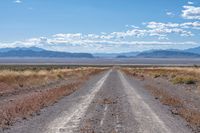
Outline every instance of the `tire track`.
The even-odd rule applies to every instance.
[[[138,131],[137,124],[138,124],[134,118],[132,114],[131,106],[127,100],[127,98],[122,85],[121,82],[120,78],[115,68],[113,71],[107,79],[100,91],[98,92],[93,101],[90,105],[87,111],[81,121],[80,124],[81,129],[82,133],[131,133],[135,133]]]
[[[103,124],[105,120],[105,118],[107,113],[108,105],[105,105],[103,116],[100,122],[100,123],[101,128]]]
[[[110,74],[112,70],[110,70],[107,74],[96,83],[92,88],[90,93],[81,101],[72,107],[71,108],[69,111],[63,112],[64,113],[60,117],[56,119],[52,122],[50,123],[48,127],[48,131],[45,132],[47,133],[65,133],[63,132],[72,133],[79,132],[79,128],[78,127],[81,119],[87,110],[87,109],[97,93],[99,91],[106,80],[107,78]]]
[[[156,114],[150,107],[143,99],[135,90],[128,82],[125,78],[121,72],[118,72],[123,85],[126,93],[127,93],[128,99],[133,109],[133,115],[134,113],[136,118],[135,118],[138,122],[140,126],[138,132],[141,133],[172,133],[170,130],[164,123]]]

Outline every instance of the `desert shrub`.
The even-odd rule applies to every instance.
[[[176,76],[176,74],[171,74],[171,78],[175,78]]]
[[[194,64],[193,67],[197,68],[200,67],[196,64]]]
[[[153,75],[153,78],[157,78],[161,76],[161,75],[156,73],[156,74]]]
[[[20,117],[24,118],[38,111],[46,106],[50,105],[54,103],[58,100],[62,98],[62,97],[70,94],[77,90],[81,84],[82,84],[88,80],[89,76],[97,74],[107,69],[103,68],[97,68],[87,67],[85,68],[80,68],[73,70],[64,69],[60,70],[53,70],[49,71],[45,70],[38,71],[37,73],[30,71],[26,71],[22,73],[13,71],[10,70],[3,73],[0,73],[0,80],[5,81],[3,82],[9,83],[13,80],[14,81],[16,80],[18,86],[23,87],[24,87],[24,83],[30,82],[29,85],[33,85],[32,83],[36,81],[36,83],[42,80],[47,78],[52,80],[58,78],[62,78],[65,76],[69,78],[74,78],[75,76],[75,80],[71,83],[66,82],[66,84],[59,87],[44,89],[39,89],[36,91],[32,91],[25,93],[19,93],[17,97],[13,100],[8,102],[2,102],[0,105],[0,127],[6,127],[11,125],[15,119],[16,118]],[[2,75],[11,79],[6,79],[2,78]]]
[[[176,77],[171,79],[173,80],[171,80],[173,84],[195,84],[196,83],[196,79],[193,77],[188,76],[182,77],[184,76],[180,76]]]
[[[171,80],[173,84],[183,84],[184,82],[183,77],[176,77]]]
[[[190,79],[185,80],[185,84],[195,84],[196,82],[197,81],[192,78],[188,78]]]

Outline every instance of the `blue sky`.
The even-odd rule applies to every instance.
[[[200,46],[200,1],[198,0],[189,1],[185,0],[3,0],[0,5],[0,47],[28,47],[35,46],[47,49],[53,50],[73,52],[89,52],[93,53],[100,52],[117,52],[140,51],[151,49],[166,49],[170,48],[179,49],[184,49],[192,47]]]

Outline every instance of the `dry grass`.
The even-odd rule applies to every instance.
[[[179,115],[186,119],[186,121],[187,121],[193,125],[199,127],[200,129],[200,112],[198,111],[185,108],[178,108],[177,111]]]
[[[162,68],[157,67],[157,68],[150,67],[148,68],[122,68],[122,70],[126,73],[130,75],[137,76],[138,78],[139,74],[141,76],[148,76],[154,78],[164,78],[168,80],[174,84],[193,84],[200,83],[200,69],[198,68],[188,67],[184,68],[178,67],[160,67]]]
[[[179,76],[175,76],[175,77],[171,79],[171,82],[174,84],[195,84],[197,82],[196,78],[195,78],[191,76],[183,76],[185,77]]]
[[[3,105],[0,110],[0,125],[8,126],[12,124],[14,118],[21,117],[25,117],[35,112],[40,110],[40,109],[53,103],[60,98],[65,95],[69,95],[71,93],[75,90],[76,90],[75,86],[79,85],[77,84],[71,84],[59,88],[55,88],[50,90],[44,90],[46,91],[32,93],[28,95],[22,96],[21,98],[17,99],[15,99],[15,101]]]
[[[1,70],[0,73],[0,94],[2,95],[5,93],[12,93],[13,91],[17,92],[18,91],[27,89],[31,87],[36,87],[49,84],[50,83],[63,79],[63,80],[66,79],[70,78],[74,76],[79,77],[83,77],[89,73],[91,68],[90,67],[86,67],[84,68],[65,69],[60,69],[42,70],[25,70],[21,71],[9,70]]]
[[[30,86],[39,86],[44,85],[50,82],[51,81],[58,80],[65,76],[67,76],[66,74],[70,75],[73,70],[67,69],[61,69],[57,70],[41,70],[37,71],[31,70],[20,71],[8,70],[4,70],[0,71],[0,83],[5,85],[1,86],[0,87],[0,93],[3,93],[15,91],[26,88]]]
[[[159,101],[165,105],[167,105],[173,107],[173,110],[172,108],[171,112],[176,115],[180,115],[182,117],[188,122],[192,125],[190,126],[195,126],[200,127],[200,112],[196,110],[189,108],[186,106],[184,106],[184,104],[183,100],[180,99],[172,95],[165,91],[161,88],[158,88],[154,86],[149,85],[145,87],[157,98],[155,99],[159,99]]]
[[[149,85],[147,85],[146,88],[154,95],[156,99],[158,99],[165,105],[167,105],[177,107],[183,106],[183,102],[178,98],[176,96],[176,98],[172,96],[162,89],[161,88],[157,88],[153,86]]]
[[[62,87],[34,90],[36,91],[30,91],[29,93],[25,93],[19,94],[15,98],[15,99],[8,102],[5,102],[1,103],[0,114],[0,127],[6,127],[12,124],[15,119],[19,117],[19,118],[23,117],[24,118],[38,111],[42,108],[51,104],[52,104],[64,96],[71,94],[73,92],[78,89],[80,85],[84,83],[91,75],[94,75],[99,73],[105,70],[105,68],[101,68],[83,67],[84,68],[68,69],[46,70],[42,70],[36,71],[32,70],[20,71],[8,70],[10,71],[2,71],[0,74],[0,82],[11,86],[11,90],[13,85],[23,84],[23,88],[25,86],[32,86],[36,84],[42,84],[46,82],[46,81],[57,80],[62,78],[63,79],[68,78],[66,79],[72,78],[76,80],[72,83],[68,83],[65,85],[60,86]]]
[[[155,78],[160,78],[165,79],[173,83],[174,84],[185,84],[189,85],[193,84],[197,87],[197,91],[200,83],[200,69],[198,68],[188,67],[184,68],[178,67],[167,67],[155,68],[151,67],[153,68],[122,68],[121,70],[127,74],[133,76],[137,78],[141,76]],[[157,86],[147,85],[146,88],[151,92],[153,96],[157,99],[163,104],[172,107],[172,111],[171,109],[172,114],[181,116],[182,117],[195,129],[200,128],[200,111],[196,109],[193,109],[186,105],[189,103],[183,101],[185,100],[183,99],[178,98],[174,93],[174,95],[168,92],[169,91],[164,91],[167,89],[159,88],[155,87]]]
[[[125,73],[131,76],[137,77],[138,79],[143,80],[145,79],[144,74],[143,72],[137,69],[125,68],[120,69]]]

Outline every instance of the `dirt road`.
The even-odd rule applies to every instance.
[[[186,126],[186,122],[177,116],[175,117],[172,115],[166,106],[162,105],[156,100],[143,88],[141,86],[139,82],[135,80],[130,78],[118,70],[116,69],[112,69],[104,73],[95,76],[91,79],[80,89],[71,95],[64,98],[57,103],[51,106],[44,109],[38,114],[27,120],[21,120],[9,129],[1,132],[10,133],[188,133],[193,132]]]

